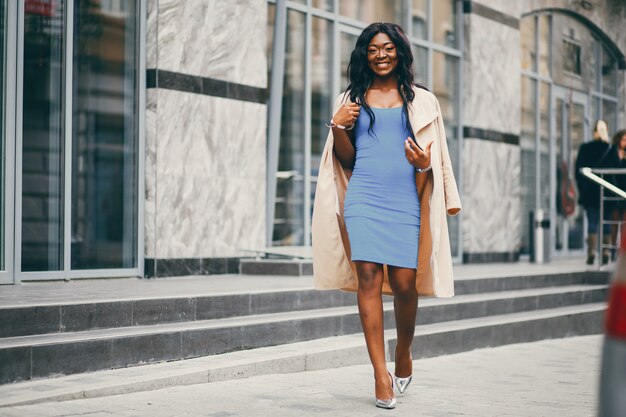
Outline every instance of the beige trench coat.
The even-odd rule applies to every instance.
[[[418,144],[425,150],[427,144],[434,140],[431,150],[431,164],[433,168],[430,172],[416,175],[416,184],[421,206],[421,220],[416,288],[420,296],[451,297],[454,293],[452,264],[446,214],[455,215],[461,211],[461,204],[447,146],[442,116],[438,101],[433,94],[423,89],[414,87],[415,97],[409,108],[409,118]],[[330,129],[321,159],[317,182],[312,223],[313,264],[315,289],[340,289],[356,292],[358,285],[355,265],[350,260],[350,245],[343,217],[343,206],[348,183],[352,170],[343,168],[333,152],[334,146],[333,134]],[[392,294],[385,266],[383,293]],[[335,101],[333,115],[348,97],[341,94]]]

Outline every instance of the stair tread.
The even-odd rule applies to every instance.
[[[341,316],[349,314],[358,314],[357,305],[344,306],[253,315],[216,319],[166,323],[126,327],[98,329],[76,332],[50,333],[33,335],[8,337],[0,339],[0,349],[12,347],[19,347],[94,340],[129,337],[141,335],[233,327],[288,321],[298,319],[311,319]],[[461,295],[450,298],[428,299],[420,302],[422,308],[430,306],[469,303],[484,301],[556,294],[564,294],[608,288],[606,285],[572,285],[570,286],[538,288],[488,293]],[[393,311],[393,302],[386,302],[382,304],[385,311]],[[486,320],[492,316],[482,316],[476,319]],[[572,307],[591,305],[587,304],[578,304]],[[529,310],[529,312],[541,310]]]
[[[4,309],[69,305],[137,301],[142,300],[176,299],[261,294],[267,293],[314,290],[312,276],[291,277],[267,275],[262,277],[230,274],[232,275],[220,275],[219,279],[195,276],[179,277],[155,280],[132,278],[109,279],[95,280],[87,282],[79,280],[67,282],[29,282],[16,286],[3,287],[0,293],[0,310]],[[474,265],[455,265],[455,281],[462,282],[497,280],[514,280],[523,277],[547,277],[568,275],[583,276],[587,274],[595,274],[599,272],[586,270],[576,263],[566,262],[548,266],[526,264],[508,265],[495,265],[487,268]]]
[[[158,388],[159,384],[169,385],[183,383],[184,376],[191,376],[186,383],[210,382],[220,379],[212,379],[214,369],[219,376],[221,370],[242,368],[248,365],[299,357],[303,358],[322,353],[358,348],[364,349],[364,339],[362,333],[324,338],[313,340],[227,353],[171,362],[165,362],[136,367],[91,372],[87,378],[82,374],[20,382],[0,386],[0,407],[14,404],[109,395],[127,390],[134,391],[146,390]],[[416,336],[534,320],[567,315],[603,311],[606,307],[605,303],[589,304],[523,312],[460,320],[416,327]],[[385,339],[389,340],[395,338],[395,330],[389,328],[385,333]],[[303,368],[292,372],[306,371],[306,360],[301,360]]]

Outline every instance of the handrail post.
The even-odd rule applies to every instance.
[[[598,270],[600,270],[602,266],[603,254],[602,250],[603,240],[604,220],[603,222],[604,212],[604,187],[600,185],[600,196],[599,213],[598,217],[599,217],[598,225],[599,229],[598,231],[597,252],[598,266]],[[603,178],[604,173],[599,175]]]

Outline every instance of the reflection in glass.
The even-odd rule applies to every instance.
[[[428,0],[413,0],[412,15],[412,36],[424,39],[427,39],[428,35]]]
[[[541,14],[538,18],[538,27],[539,31],[538,35],[539,57],[539,66],[538,71],[540,75],[550,76],[550,34],[551,16],[547,14]]]
[[[5,172],[6,162],[6,138],[4,134],[5,130],[5,116],[6,112],[2,111],[0,113],[0,271],[5,270],[5,250],[6,246],[5,237],[5,211],[6,201],[5,188],[6,176]],[[6,14],[7,0],[0,2],[0,108],[4,108],[6,104],[5,97],[5,75],[6,51],[5,42]]]
[[[412,44],[411,46],[414,59],[413,67],[414,71],[415,82],[424,86],[428,86],[428,52],[427,48],[426,48]]]
[[[567,15],[555,13],[551,15],[552,35],[551,47],[553,56],[543,59],[549,55],[549,49],[546,45],[546,51],[541,51],[542,56],[540,66],[541,75],[550,75],[554,82],[560,85],[582,91],[588,91],[594,84],[596,56],[594,49],[595,39],[590,29],[581,22]],[[550,32],[546,27],[545,31]]]
[[[73,269],[128,268],[137,266],[138,197],[137,146],[137,52],[137,9],[117,2],[95,2],[88,0],[77,0],[74,4],[73,117],[72,172],[72,226],[71,263]]]
[[[522,77],[521,104],[522,117],[521,120],[521,134],[520,138],[521,154],[521,199],[522,209],[521,213],[522,233],[522,242],[521,253],[525,254],[529,254],[529,226],[528,217],[530,212],[535,210],[536,200],[536,189],[535,185],[536,177],[536,157],[535,150],[536,124],[535,120],[536,110],[535,100],[536,94],[536,82],[530,78]]]
[[[568,156],[568,161],[569,177],[571,181],[575,176],[575,162],[578,150],[585,139],[586,130],[585,121],[585,108],[582,104],[572,103],[571,107],[570,124],[570,135],[567,152]],[[568,226],[568,247],[570,250],[583,248],[584,235],[583,224],[583,212],[577,205],[575,213],[567,218]]]
[[[340,64],[340,91],[345,91],[349,83],[347,72],[347,68],[349,63],[351,53],[355,46],[358,36],[344,32],[340,32],[340,55],[341,59]]]
[[[535,69],[536,58],[535,43],[535,32],[536,16],[527,16],[521,19],[520,26],[521,48],[522,48],[521,57],[521,61],[522,69],[529,71],[534,71]]]
[[[618,130],[617,121],[617,103],[613,101],[603,100],[602,105],[603,114],[602,119],[606,121],[608,126],[609,134],[612,135]]]
[[[64,2],[52,2],[49,8],[25,9],[24,22],[24,41],[22,155],[22,217],[21,271],[50,271],[63,269],[63,212],[64,126],[63,122],[64,108],[64,39],[65,21]]]
[[[556,162],[557,166],[555,168],[557,175],[556,199],[557,219],[555,227],[555,238],[554,247],[557,251],[564,249],[564,223],[562,218],[561,209],[562,205],[559,190],[560,192],[561,175],[563,156],[563,144],[567,142],[565,136],[568,128],[562,125],[567,118],[564,102],[561,98],[557,98],[555,112],[556,110],[555,120],[556,124],[555,128],[556,136],[555,135]]]
[[[602,65],[601,69],[602,79],[602,91],[606,94],[613,96],[617,96],[617,62],[606,48],[602,48]]]
[[[333,11],[334,1],[335,0],[313,0],[312,3],[313,7],[323,9],[327,11]]]
[[[402,10],[403,0],[339,0],[339,10],[340,14],[353,19],[367,23],[376,22],[391,22],[403,25],[403,15]]]
[[[457,26],[456,22],[458,11],[458,2],[455,0],[438,0],[432,2],[433,12],[433,41],[437,43],[445,45],[449,47],[456,47],[458,43],[457,34]]]
[[[457,103],[459,94],[458,81],[459,62],[458,58],[439,52],[434,52],[433,57],[433,92],[439,101],[444,121],[446,137],[454,172],[459,173],[459,144],[457,131],[459,116]],[[460,225],[458,217],[452,217],[448,219],[452,256],[457,256],[459,248],[459,227]]]
[[[274,245],[304,245],[304,212],[303,207],[304,197],[304,161],[305,157],[304,140],[304,107],[305,19],[304,14],[291,10],[287,14],[287,27],[284,82],[278,167],[273,238]]]
[[[332,105],[335,98],[331,97],[332,51],[332,41],[333,37],[332,24],[327,20],[313,17],[312,24],[311,88],[312,92],[311,101],[311,176],[312,180],[311,189],[311,204],[313,204],[314,196],[321,156],[328,133],[327,123],[332,116]]]

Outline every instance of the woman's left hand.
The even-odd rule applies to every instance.
[[[431,141],[426,147],[423,151],[410,137],[405,140],[405,155],[409,163],[416,168],[420,169],[424,169],[430,166],[431,162],[431,148],[434,141]]]

